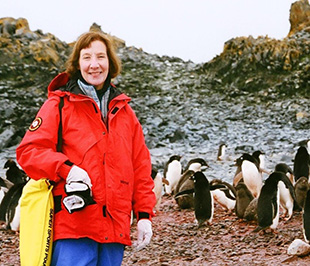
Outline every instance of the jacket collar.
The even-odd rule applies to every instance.
[[[67,73],[63,72],[56,76],[51,82],[48,87],[48,96],[52,92],[59,90],[59,91],[68,92],[78,95],[84,95],[83,91],[80,89],[75,79],[70,79]],[[109,102],[116,98],[119,100],[124,100],[128,102],[132,99],[117,89],[114,84],[110,83],[110,87]]]

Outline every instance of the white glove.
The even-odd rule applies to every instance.
[[[153,233],[152,232],[152,225],[150,220],[146,219],[140,219],[137,224],[138,236],[137,241],[134,246],[138,250],[140,250],[144,248],[149,244]]]
[[[63,203],[65,207],[70,214],[74,212],[82,209],[86,206],[85,203],[84,199],[81,196],[77,195],[71,195],[69,196],[68,196],[63,199]]]
[[[95,202],[91,196],[91,190],[86,183],[85,183],[81,181],[75,182],[77,181],[73,181],[69,183],[71,184],[66,184],[65,187],[65,191],[67,195],[63,200],[63,203],[68,212],[71,213],[82,209],[87,206],[91,204],[94,204]]]
[[[80,181],[88,185],[91,190],[91,188],[92,186],[90,178],[87,173],[86,171],[79,167],[75,165],[73,165],[66,179],[66,183],[69,184],[72,182],[78,182]]]

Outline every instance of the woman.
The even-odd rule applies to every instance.
[[[154,185],[151,176],[151,166],[150,155],[145,143],[141,125],[128,103],[131,99],[116,89],[110,80],[120,73],[120,63],[108,37],[100,32],[89,32],[82,35],[77,41],[68,62],[66,71],[55,77],[48,87],[48,98],[39,111],[36,118],[25,135],[16,152],[18,162],[29,176],[34,179],[47,178],[55,183],[53,191],[55,203],[54,238],[52,265],[120,265],[123,259],[124,245],[130,245],[130,231],[131,209],[136,214],[138,231],[137,249],[141,249],[149,243],[152,235],[151,220],[156,197],[152,191]],[[56,152],[60,116],[62,143],[61,152]],[[63,108],[59,111],[60,98],[63,98]]]

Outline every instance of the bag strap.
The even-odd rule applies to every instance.
[[[56,147],[57,152],[61,152],[62,150],[62,109],[64,105],[64,98],[62,97],[60,97],[59,108],[59,115],[60,115],[58,131],[58,135],[57,148]]]

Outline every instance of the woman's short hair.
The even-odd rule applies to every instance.
[[[90,31],[81,35],[76,42],[74,46],[71,54],[67,61],[66,66],[66,71],[68,75],[72,78],[76,76],[79,71],[79,65],[80,51],[85,48],[88,48],[92,42],[97,40],[101,41],[106,45],[109,62],[109,74],[111,78],[115,78],[120,73],[121,69],[121,62],[119,58],[116,53],[113,43],[108,35],[102,32],[98,31]]]

